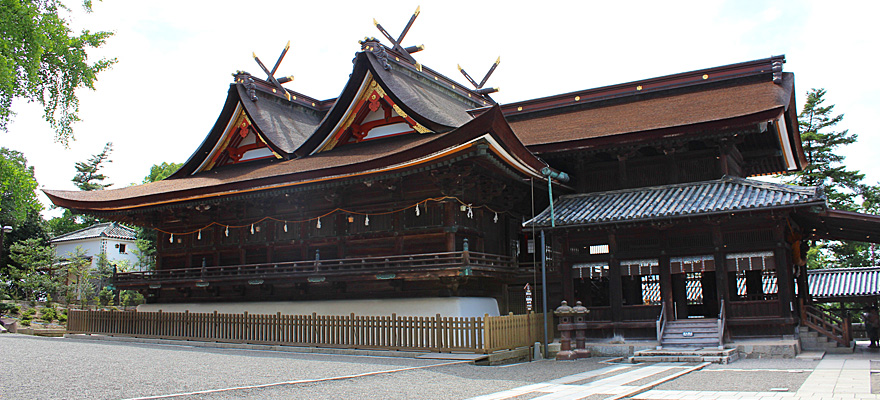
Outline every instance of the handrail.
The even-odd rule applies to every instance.
[[[666,302],[662,300],[661,305],[661,310],[656,322],[657,338],[658,343],[657,350],[660,350],[662,347],[662,337],[665,329],[666,321]]]
[[[726,314],[724,302],[724,299],[720,299],[720,307],[718,321],[718,336],[719,350],[724,350],[724,335],[726,328]]]
[[[341,259],[315,260],[221,266],[182,268],[120,273],[115,275],[115,282],[121,283],[145,281],[156,282],[172,280],[219,279],[241,277],[262,277],[284,275],[335,275],[353,272],[364,272],[393,270],[398,271],[465,267],[485,271],[512,271],[516,265],[514,257],[467,251],[457,252],[434,253]]]
[[[852,339],[851,334],[850,322],[848,318],[840,318],[811,305],[801,304],[801,322],[829,339],[837,342],[844,347],[849,347]]]

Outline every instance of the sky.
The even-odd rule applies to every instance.
[[[185,161],[205,138],[220,113],[234,71],[241,70],[265,77],[250,55],[255,52],[265,64],[273,65],[288,39],[292,45],[276,75],[296,77],[284,87],[318,99],[335,98],[346,83],[359,40],[367,36],[382,37],[371,21],[375,18],[396,38],[418,5],[422,11],[402,45],[425,45],[426,49],[414,56],[420,63],[465,84],[455,65],[459,64],[479,80],[499,55],[502,61],[487,85],[502,89],[492,97],[501,104],[785,54],[784,71],[794,72],[798,112],[810,88],[826,88],[826,101],[846,117],[838,127],[859,135],[858,143],[843,150],[848,168],[865,172],[867,183],[880,183],[880,163],[876,156],[880,143],[880,80],[874,79],[880,55],[879,1],[616,1],[402,1],[384,2],[342,1],[130,1],[108,0],[94,3],[93,13],[83,13],[77,1],[70,1],[68,19],[74,29],[115,31],[104,47],[90,51],[90,60],[116,57],[118,63],[98,76],[95,91],[79,90],[81,122],[74,125],[76,140],[67,148],[53,141],[54,133],[42,119],[40,106],[19,101],[12,103],[16,115],[7,132],[0,132],[0,145],[22,152],[34,168],[40,188],[74,190],[75,163],[100,152],[106,142],[113,142],[112,162],[102,170],[114,188],[141,182],[153,164]],[[58,209],[43,215],[60,215]]]

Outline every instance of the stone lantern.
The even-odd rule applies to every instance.
[[[576,345],[574,352],[577,358],[587,358],[591,356],[590,350],[586,348],[586,332],[587,326],[586,319],[586,315],[590,311],[585,307],[584,307],[581,301],[577,301],[575,307],[571,308],[574,315],[574,325]]]
[[[575,328],[573,321],[575,315],[573,307],[568,306],[567,301],[563,300],[558,308],[553,312],[559,319],[558,329],[561,335],[560,344],[560,351],[557,353],[556,360],[572,360],[577,358],[577,356],[571,347],[571,336],[572,332]]]

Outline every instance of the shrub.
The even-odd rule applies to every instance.
[[[51,307],[45,307],[40,310],[41,318],[45,321],[50,322],[54,320],[58,319],[58,315],[56,309]]]
[[[21,310],[20,313],[21,317],[25,319],[29,319],[35,315],[36,311],[34,308],[26,308],[28,309]]]
[[[23,319],[18,322],[23,326],[30,326],[31,324],[31,320],[29,319]]]
[[[18,307],[14,304],[10,303],[0,303],[0,313],[6,313],[13,314],[17,312],[16,308]]]
[[[57,318],[60,324],[61,323],[66,323],[68,318],[66,314],[66,313],[62,314],[59,314]]]

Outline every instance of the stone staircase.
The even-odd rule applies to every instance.
[[[682,319],[667,322],[659,345],[664,348],[671,347],[706,348],[713,347],[717,349],[719,345],[718,319],[710,318],[693,318],[689,319]]]
[[[854,349],[850,346],[844,347],[837,342],[805,326],[798,326],[798,334],[802,350],[809,351],[820,351],[831,354],[839,354],[852,353]]]
[[[715,346],[710,348],[687,348],[683,347],[671,348],[666,348],[654,350],[643,350],[635,352],[634,356],[630,357],[629,361],[633,363],[648,362],[709,362],[723,364],[727,364],[737,360],[739,356],[737,349],[726,349],[720,350]]]
[[[740,357],[737,349],[729,349],[719,348],[718,319],[710,318],[693,318],[667,321],[657,350],[639,350],[628,360],[634,363],[643,362],[709,362],[725,364],[735,361]]]

